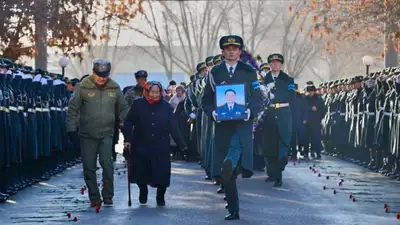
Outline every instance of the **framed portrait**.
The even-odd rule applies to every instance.
[[[217,84],[215,94],[216,92],[216,107],[217,119],[218,121],[237,120],[243,120],[247,118],[246,112],[245,91],[245,84],[223,84],[218,86]]]

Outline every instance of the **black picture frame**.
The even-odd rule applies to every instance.
[[[216,117],[217,121],[243,120],[247,118],[247,114],[245,112],[247,108],[246,99],[246,88],[245,84],[239,83],[240,84],[224,84],[216,85],[215,94],[216,111],[217,115]]]

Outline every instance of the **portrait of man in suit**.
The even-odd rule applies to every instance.
[[[246,109],[245,105],[243,104],[238,103],[237,98],[237,92],[234,88],[230,88],[225,90],[224,95],[224,104],[217,107],[218,120],[220,121],[227,120],[232,120],[245,119],[246,117],[245,111]]]

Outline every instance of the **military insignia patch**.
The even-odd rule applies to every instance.
[[[111,97],[116,97],[116,93],[114,92],[108,92],[108,96]]]
[[[235,43],[236,42],[235,38],[230,38],[226,41],[228,41],[228,43]]]
[[[97,94],[94,93],[88,93],[88,97],[93,97]]]

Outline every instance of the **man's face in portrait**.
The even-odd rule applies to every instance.
[[[236,100],[236,96],[235,92],[231,91],[227,91],[225,95],[225,99],[228,105],[229,104],[234,104]]]

